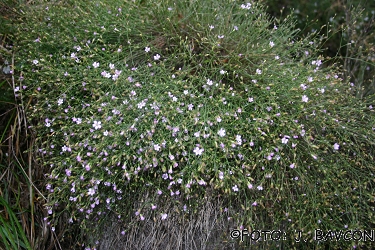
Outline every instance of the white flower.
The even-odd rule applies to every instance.
[[[94,121],[93,124],[93,126],[96,130],[101,128],[101,122],[99,121]]]
[[[155,61],[160,59],[161,56],[158,54],[157,53],[154,57],[154,59]]]
[[[211,86],[212,84],[213,86],[213,81],[209,79],[207,79],[207,85]]]
[[[57,101],[59,107],[62,103],[63,105],[63,99],[59,98],[61,99],[58,99],[58,103]]]
[[[227,134],[226,133],[225,129],[221,128],[220,129],[217,134],[221,137],[223,137]]]
[[[273,41],[269,41],[271,42],[269,44],[271,48],[275,46],[273,45],[275,45]]]
[[[157,151],[159,151],[161,147],[160,148],[159,144],[155,144],[154,146],[154,150]]]
[[[335,143],[333,147],[334,147],[334,150],[339,150],[340,145],[337,143]]]
[[[302,98],[302,102],[308,102],[308,97],[305,95],[303,95]]]
[[[251,3],[246,3],[246,6],[245,4],[241,4],[241,8],[244,9],[250,9],[251,7]]]
[[[145,52],[149,52],[150,51],[150,47],[145,47]]]
[[[195,147],[196,148],[192,151],[197,155],[202,155],[202,154],[204,150],[203,148]]]
[[[320,60],[316,60],[318,61],[313,60],[311,64],[314,65],[318,66],[319,67],[322,63],[322,61]]]
[[[200,179],[202,180],[197,181],[198,183],[198,184],[203,186],[207,184],[204,180]]]
[[[239,189],[238,189],[237,185],[233,186],[232,188],[234,192],[238,192]]]
[[[100,62],[94,62],[93,65],[94,68],[98,68],[100,64],[98,63]]]
[[[224,70],[220,70],[220,74],[222,74],[222,75],[226,73],[226,71]]]
[[[166,219],[168,215],[166,214],[161,214],[161,219],[164,220]]]
[[[258,75],[262,74],[262,71],[260,69],[256,69],[256,74],[260,74]]]
[[[262,189],[263,191],[263,187],[262,186],[258,186],[257,189],[261,191]]]
[[[40,62],[39,61],[35,59],[35,60],[32,61],[34,65],[36,65]]]
[[[89,195],[91,196],[95,194],[95,190],[93,188],[89,188],[88,192],[88,196]]]
[[[137,105],[138,108],[141,109],[146,106],[146,102],[144,100],[139,103]]]
[[[238,145],[241,145],[242,144],[242,140],[241,135],[236,135],[236,141]]]
[[[119,75],[114,74],[113,76],[112,74],[112,80],[115,81],[118,79]]]
[[[107,130],[103,132],[103,134],[104,136],[108,136],[109,132]]]
[[[287,144],[289,139],[285,137],[283,139],[282,137],[282,142],[283,144]]]
[[[110,62],[109,67],[112,71],[115,67],[114,64],[111,64]]]
[[[222,179],[224,178],[224,174],[225,173],[221,172],[219,174],[219,179],[223,180]]]

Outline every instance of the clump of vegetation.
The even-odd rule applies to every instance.
[[[38,223],[37,212],[43,212],[43,209],[39,210],[34,205],[33,197],[32,176],[37,176],[37,174],[31,175],[27,168],[28,163],[27,159],[31,159],[32,155],[23,152],[27,149],[30,142],[26,132],[26,119],[22,108],[22,104],[19,104],[19,99],[15,97],[13,89],[17,86],[16,80],[13,73],[15,58],[13,47],[13,34],[15,31],[14,23],[21,15],[15,7],[19,5],[14,0],[0,1],[0,249],[12,250],[15,249],[31,249],[38,248],[34,244],[36,240],[36,234],[42,231],[43,226],[36,227],[34,223]]]
[[[141,224],[150,213],[155,223],[168,220],[173,209],[183,217],[198,212],[206,196],[221,196],[241,204],[242,215],[231,214],[236,228],[282,230],[292,233],[299,229],[304,238],[313,243],[313,230],[370,229],[374,216],[374,116],[371,101],[355,99],[350,93],[352,86],[343,80],[343,73],[335,66],[321,67],[326,60],[321,54],[321,37],[313,32],[301,39],[290,16],[281,22],[268,16],[262,4],[237,1],[164,1],[158,4],[141,1],[102,1],[46,3],[27,8],[27,20],[17,27],[17,62],[14,66],[15,75],[20,76],[14,91],[20,100],[29,100],[23,102],[38,139],[34,149],[39,164],[50,169],[46,176],[48,199],[46,220],[54,231],[59,231],[59,217],[68,215],[68,221],[92,230],[91,222],[99,223],[113,213],[124,219],[132,217]],[[369,243],[339,241],[336,246],[359,245]],[[171,210],[165,210],[157,205],[166,200],[172,203]],[[124,234],[136,225],[124,224],[122,230]],[[218,207],[217,211],[227,211],[227,207]],[[287,244],[299,244],[291,238]],[[142,199],[142,194],[147,194],[147,199]]]
[[[318,1],[291,1],[287,3],[283,1],[266,0],[268,7],[267,12],[282,19],[285,15],[293,13],[297,20],[296,27],[300,28],[303,34],[307,34],[311,32],[320,31],[320,35],[325,36],[323,55],[327,58],[332,58],[327,64],[332,64],[332,60],[338,62],[343,66],[343,78],[351,83],[353,87],[352,94],[361,99],[370,96],[374,94],[375,84],[373,76],[375,67],[374,35],[375,5],[371,0],[367,2],[355,0],[338,1],[334,2],[328,0]]]

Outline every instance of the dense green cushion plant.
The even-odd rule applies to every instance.
[[[39,163],[50,168],[47,178],[48,205],[47,209],[52,226],[62,211],[67,212],[71,217],[70,221],[87,222],[104,218],[110,211],[122,216],[136,216],[142,222],[145,211],[154,211],[156,220],[168,220],[168,211],[161,211],[155,206],[157,200],[171,198],[181,213],[194,212],[208,191],[213,195],[220,195],[242,202],[245,217],[236,218],[238,227],[271,229],[300,230],[311,241],[314,229],[333,230],[356,229],[369,229],[374,218],[373,204],[374,200],[374,119],[372,107],[365,101],[360,102],[349,95],[351,86],[341,80],[339,68],[321,66],[325,59],[320,56],[319,37],[312,35],[301,39],[290,17],[280,24],[265,14],[264,7],[256,3],[245,3],[238,1],[163,1],[157,4],[146,1],[65,1],[53,4],[41,4],[27,10],[29,19],[19,28],[18,57],[15,72],[22,72],[21,85],[14,90],[19,97],[34,97],[27,110],[38,138],[37,152]],[[131,200],[140,192],[149,193],[155,203]]]

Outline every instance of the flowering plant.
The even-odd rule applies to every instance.
[[[23,96],[35,96],[37,100],[28,109],[30,117],[38,121],[34,128],[40,140],[37,151],[40,164],[51,169],[47,175],[48,211],[51,226],[55,225],[61,209],[69,213],[69,221],[83,223],[102,219],[104,215],[112,212],[122,218],[132,217],[143,222],[147,212],[157,220],[164,221],[170,218],[169,213],[156,204],[168,199],[183,213],[195,213],[207,191],[236,200],[243,200],[245,217],[236,218],[236,224],[251,227],[255,224],[267,227],[277,227],[286,220],[290,230],[297,227],[307,233],[316,227],[340,228],[347,224],[357,227],[374,215],[367,200],[373,194],[372,159],[374,132],[373,110],[348,95],[350,88],[340,77],[338,68],[321,66],[324,59],[319,54],[319,37],[314,34],[304,38],[297,37],[292,18],[280,23],[264,14],[263,6],[254,2],[245,4],[229,0],[219,4],[211,0],[201,6],[198,1],[165,1],[157,6],[118,2],[111,4],[106,1],[85,3],[85,9],[77,2],[73,8],[68,3],[49,7],[43,16],[46,21],[44,29],[52,31],[35,40],[40,34],[33,21],[28,24],[26,37],[35,43],[25,44],[29,52],[22,55],[26,88],[22,90]],[[366,216],[353,217],[360,208],[366,210]],[[56,21],[53,16],[64,12],[64,19]],[[143,199],[136,193],[148,193],[148,199]],[[355,203],[346,197],[359,197]],[[328,218],[344,218],[333,222]],[[96,16],[95,22],[89,16]]]

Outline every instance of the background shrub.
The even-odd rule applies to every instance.
[[[300,28],[303,34],[307,34],[311,32],[320,31],[320,35],[325,38],[323,55],[336,61],[343,65],[343,76],[345,80],[350,81],[353,86],[352,94],[359,98],[372,95],[374,94],[374,48],[374,34],[375,2],[371,1],[359,1],[355,0],[337,1],[324,0],[322,1],[281,1],[267,0],[266,2],[269,7],[267,11],[272,15],[282,19],[286,15],[293,13],[297,20],[296,27]]]

